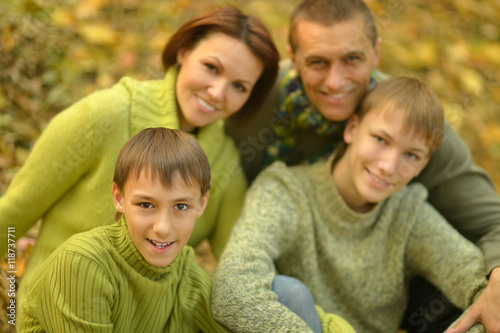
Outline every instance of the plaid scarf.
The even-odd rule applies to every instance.
[[[342,139],[344,127],[347,121],[339,122],[333,122],[326,119],[310,102],[304,91],[301,80],[295,70],[289,70],[280,83],[280,106],[277,112],[277,117],[281,119],[291,119],[287,127],[279,122],[275,122],[272,129],[275,135],[273,140],[266,148],[263,159],[264,166],[269,165],[278,160],[289,164],[293,152],[293,148],[295,144],[297,132],[309,131],[320,137],[324,138],[331,137],[330,143],[318,151],[314,152],[315,147],[311,147],[312,155],[304,162],[309,164],[313,163],[319,159],[328,157]],[[376,84],[382,80],[377,71],[373,71],[368,89],[373,88]]]

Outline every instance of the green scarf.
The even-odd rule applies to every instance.
[[[335,122],[327,120],[310,102],[304,91],[301,80],[295,70],[289,70],[280,83],[280,106],[277,113],[277,117],[281,119],[293,119],[287,126],[279,122],[275,122],[272,129],[274,133],[274,140],[268,145],[264,154],[263,161],[264,166],[269,165],[278,160],[289,164],[293,151],[296,139],[296,133],[306,130],[311,132],[323,138],[331,138],[330,143],[315,153],[311,146],[312,154],[305,162],[310,164],[321,158],[327,158],[343,138],[343,131],[346,121],[340,122]],[[370,82],[368,89],[371,89],[384,78],[376,71],[372,71]]]

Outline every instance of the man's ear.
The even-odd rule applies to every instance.
[[[124,213],[124,202],[123,204],[124,199],[123,195],[118,188],[115,182],[112,186],[112,191],[113,201],[115,208],[119,213]]]
[[[203,213],[207,205],[209,196],[209,191],[207,191],[202,197],[200,203],[199,212],[198,210],[197,218],[199,218]]]
[[[352,143],[352,139],[356,130],[359,125],[359,119],[358,115],[354,115],[356,114],[350,116],[347,122],[346,126],[344,130],[344,141],[348,144]]]
[[[291,59],[294,70],[297,71],[296,60],[295,56],[290,45],[287,45],[287,52],[290,59]]]

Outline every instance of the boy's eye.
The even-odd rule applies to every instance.
[[[413,153],[409,153],[411,152],[407,153],[406,152],[406,156],[410,159],[414,161],[416,161],[420,160],[420,157],[417,155]]]
[[[184,211],[188,209],[188,206],[185,204],[176,204],[175,207],[175,209],[180,211]]]
[[[209,63],[204,63],[205,67],[209,70],[215,72],[217,71],[217,68],[213,65]]]
[[[382,138],[378,136],[374,136],[375,140],[380,143],[385,143],[386,141]]]
[[[151,208],[153,207],[151,203],[145,202],[141,202],[140,204],[139,202],[139,206],[142,208],[146,208],[145,209]]]

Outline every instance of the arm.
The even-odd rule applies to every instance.
[[[215,193],[211,191],[210,196],[214,194],[222,196],[219,209],[218,214],[214,228],[209,238],[212,250],[218,260],[228,240],[234,225],[236,222],[241,212],[246,191],[247,191],[247,184],[244,173],[241,168],[240,164],[232,164],[229,162],[225,171],[228,174],[215,180],[217,181],[226,182],[225,186],[217,186],[221,189],[219,193]]]
[[[7,244],[6,236],[8,227],[16,227],[16,235],[17,239],[23,236],[27,231],[60,197],[66,191],[74,184],[89,167],[92,160],[94,146],[86,143],[92,142],[93,128],[88,102],[84,99],[56,116],[41,135],[30,154],[29,158],[13,180],[4,196],[0,200],[0,244]],[[7,248],[3,246],[0,249],[0,258],[4,255]]]
[[[292,188],[280,181],[279,173],[287,173],[284,167],[277,169],[273,166],[273,172],[267,171],[261,174],[248,192],[243,212],[234,229],[217,267],[212,295],[212,312],[215,319],[233,331],[244,332],[261,332],[265,331],[280,332],[310,332],[309,327],[297,316],[276,300],[276,294],[271,291],[271,285],[275,275],[274,259],[278,258],[285,250],[287,246],[295,246],[293,237],[296,233],[296,225],[300,218],[296,208],[301,204],[293,199],[293,194],[297,195],[298,188]]]
[[[183,305],[185,317],[188,323],[194,323],[197,328],[204,332],[223,333],[230,332],[212,318],[210,306],[212,283],[205,271],[192,261],[193,254],[190,258],[189,273],[187,279],[183,279],[179,288],[179,292],[183,295],[179,300]]]
[[[428,164],[416,180],[424,184],[429,192],[429,202],[445,217],[448,222],[467,238],[477,244],[483,251],[488,274],[494,268],[500,266],[500,200],[491,180],[487,174],[472,163],[470,151],[466,145],[449,124],[446,123],[444,140],[442,144],[433,154]]]
[[[51,257],[39,275],[26,297],[24,309],[24,316],[20,324],[21,329],[39,327],[48,332],[113,332],[113,326],[111,322],[112,306],[114,299],[113,292],[114,288],[102,266],[98,263],[72,251],[60,251],[56,257]]]
[[[462,309],[466,309],[479,298],[487,283],[482,255],[479,249],[464,238],[453,228],[428,204],[424,204],[417,213],[418,218],[413,227],[407,245],[406,254],[407,266],[411,273],[421,276],[439,288],[453,304]]]

